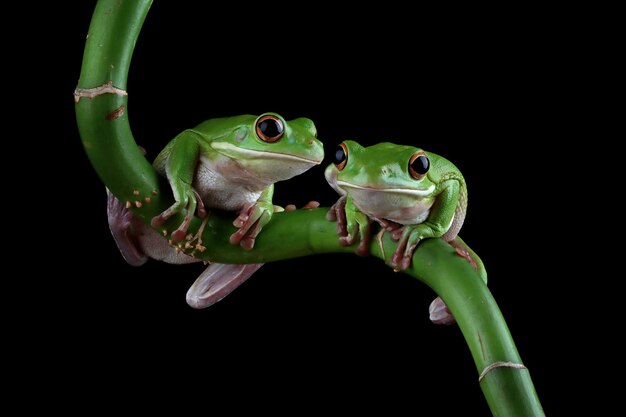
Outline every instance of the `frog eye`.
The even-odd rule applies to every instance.
[[[430,163],[428,158],[424,152],[419,152],[413,155],[412,155],[409,161],[409,172],[411,176],[415,179],[420,180],[425,176],[429,169]]]
[[[272,143],[277,141],[281,139],[284,133],[284,126],[282,121],[279,117],[272,115],[264,115],[259,118],[256,123],[256,133],[259,138],[263,141],[268,143]]]
[[[333,162],[339,171],[343,170],[346,165],[348,157],[348,151],[346,145],[342,143],[338,145],[334,154],[334,160]]]

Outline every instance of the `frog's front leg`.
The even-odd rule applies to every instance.
[[[330,209],[327,215],[327,219],[333,221],[337,221],[337,232],[339,236],[339,243],[343,246],[351,246],[359,237],[359,244],[355,252],[360,256],[367,256],[369,253],[369,249],[371,238],[371,222],[370,218],[356,207],[350,197],[342,196],[338,200]]]
[[[232,234],[229,239],[230,243],[235,245],[239,244],[244,249],[249,250],[253,248],[256,238],[264,226],[270,221],[274,211],[274,206],[272,202],[274,189],[273,183],[265,189],[255,203],[247,206],[242,210],[237,218],[233,221],[233,225],[240,229]]]
[[[287,211],[292,211],[296,209],[296,205],[290,204],[284,208],[273,205],[272,201],[274,185],[271,185],[263,192],[257,202],[246,207],[240,213],[238,217],[234,220],[233,225],[240,229],[231,235],[229,240],[233,244],[238,244],[245,249],[249,250],[253,248],[256,238],[262,229],[271,219],[274,212]],[[301,208],[306,209],[316,208],[320,205],[318,201],[310,201]]]
[[[162,227],[163,223],[174,215],[185,210],[185,216],[183,221],[177,229],[170,235],[173,242],[182,241],[186,235],[193,216],[198,208],[199,217],[206,215],[202,201],[192,187],[193,180],[200,151],[200,147],[198,141],[192,132],[183,132],[155,159],[155,167],[160,171],[164,171],[172,190],[175,201],[170,207],[152,219],[151,225],[156,228]]]
[[[406,225],[392,232],[392,238],[398,241],[398,246],[391,259],[391,265],[395,268],[401,270],[408,269],[412,261],[413,254],[421,240],[428,238],[439,237],[443,237],[450,228],[454,221],[455,215],[459,214],[457,209],[464,210],[459,204],[459,197],[461,186],[459,182],[455,180],[450,180],[442,183],[442,190],[437,197],[435,202],[426,220],[422,223],[410,225]],[[448,241],[456,238],[456,231],[453,236],[446,237]]]
[[[392,256],[391,261],[391,266],[398,270],[404,270],[410,267],[412,260],[413,253],[422,239],[435,236],[434,234],[427,224],[422,223],[418,225],[406,225],[392,232],[392,238],[399,241],[396,250]]]

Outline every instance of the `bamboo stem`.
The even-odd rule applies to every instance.
[[[161,192],[157,175],[138,148],[132,135],[126,111],[129,96],[125,88],[133,49],[152,0],[119,1],[115,0],[99,0],[93,16],[85,49],[80,79],[75,94],[77,122],[85,150],[99,176],[112,193],[130,206],[135,214],[147,222],[171,204],[170,192]],[[422,243],[414,256],[411,268],[404,271],[430,286],[445,302],[455,317],[472,353],[482,389],[494,416],[521,417],[544,415],[528,370],[524,367],[503,317],[492,295],[475,270],[446,243],[440,239],[431,239]],[[206,251],[197,254],[198,258],[226,263],[259,263],[329,252],[353,252],[354,247],[345,248],[339,245],[334,224],[325,219],[326,208],[276,213],[260,235],[252,251],[246,251],[227,242],[234,230],[231,214],[212,213],[202,236]],[[372,255],[388,261],[396,246],[387,234],[379,244],[375,242],[371,246]],[[164,227],[180,224],[181,216],[175,216]],[[201,222],[195,218],[190,231],[196,231]]]

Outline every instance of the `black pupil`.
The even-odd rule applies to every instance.
[[[428,172],[429,166],[429,161],[427,157],[423,155],[421,155],[414,160],[411,165],[412,169],[417,173],[421,175],[425,174]]]
[[[283,127],[281,123],[277,120],[271,119],[267,119],[262,121],[259,125],[260,130],[266,137],[273,138],[283,133]]]
[[[339,164],[343,162],[346,158],[345,152],[342,146],[338,146],[338,147],[335,152],[335,164]]]

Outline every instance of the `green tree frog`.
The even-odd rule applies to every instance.
[[[461,172],[450,162],[442,157],[415,147],[386,143],[363,147],[356,142],[347,140],[339,145],[334,155],[334,163],[330,164],[325,171],[326,180],[341,196],[328,212],[328,219],[338,221],[337,228],[341,245],[349,246],[360,240],[356,250],[357,254],[368,255],[371,236],[371,220],[375,221],[382,226],[381,234],[387,231],[399,242],[390,262],[395,270],[404,270],[410,266],[414,250],[422,239],[440,237],[447,241],[479,271],[486,283],[486,273],[479,258],[457,235],[464,221],[467,207],[467,187]],[[455,321],[441,299],[437,298],[430,306],[431,320],[436,323],[450,324]]]
[[[237,212],[238,216],[232,223],[239,229],[230,236],[230,242],[251,250],[262,228],[269,222],[274,211],[283,209],[272,204],[274,182],[290,179],[321,163],[324,156],[322,143],[316,138],[317,132],[313,122],[305,118],[286,121],[276,113],[267,113],[260,116],[247,115],[209,120],[178,135],[159,154],[153,164],[157,172],[167,178],[175,199],[174,204],[153,219],[150,227],[134,216],[128,207],[109,193],[108,206],[109,225],[118,247],[126,261],[132,265],[140,266],[150,258],[176,264],[199,262],[193,256],[195,250],[204,250],[199,232],[195,237],[188,233],[188,228],[194,214],[205,218],[207,209],[217,209]],[[195,308],[205,308],[222,299],[254,273],[262,264],[235,265],[213,263],[200,275],[187,293],[187,303]],[[163,229],[164,222],[178,212],[185,214],[183,222],[172,232]],[[306,207],[315,207],[317,203],[311,202]]]

